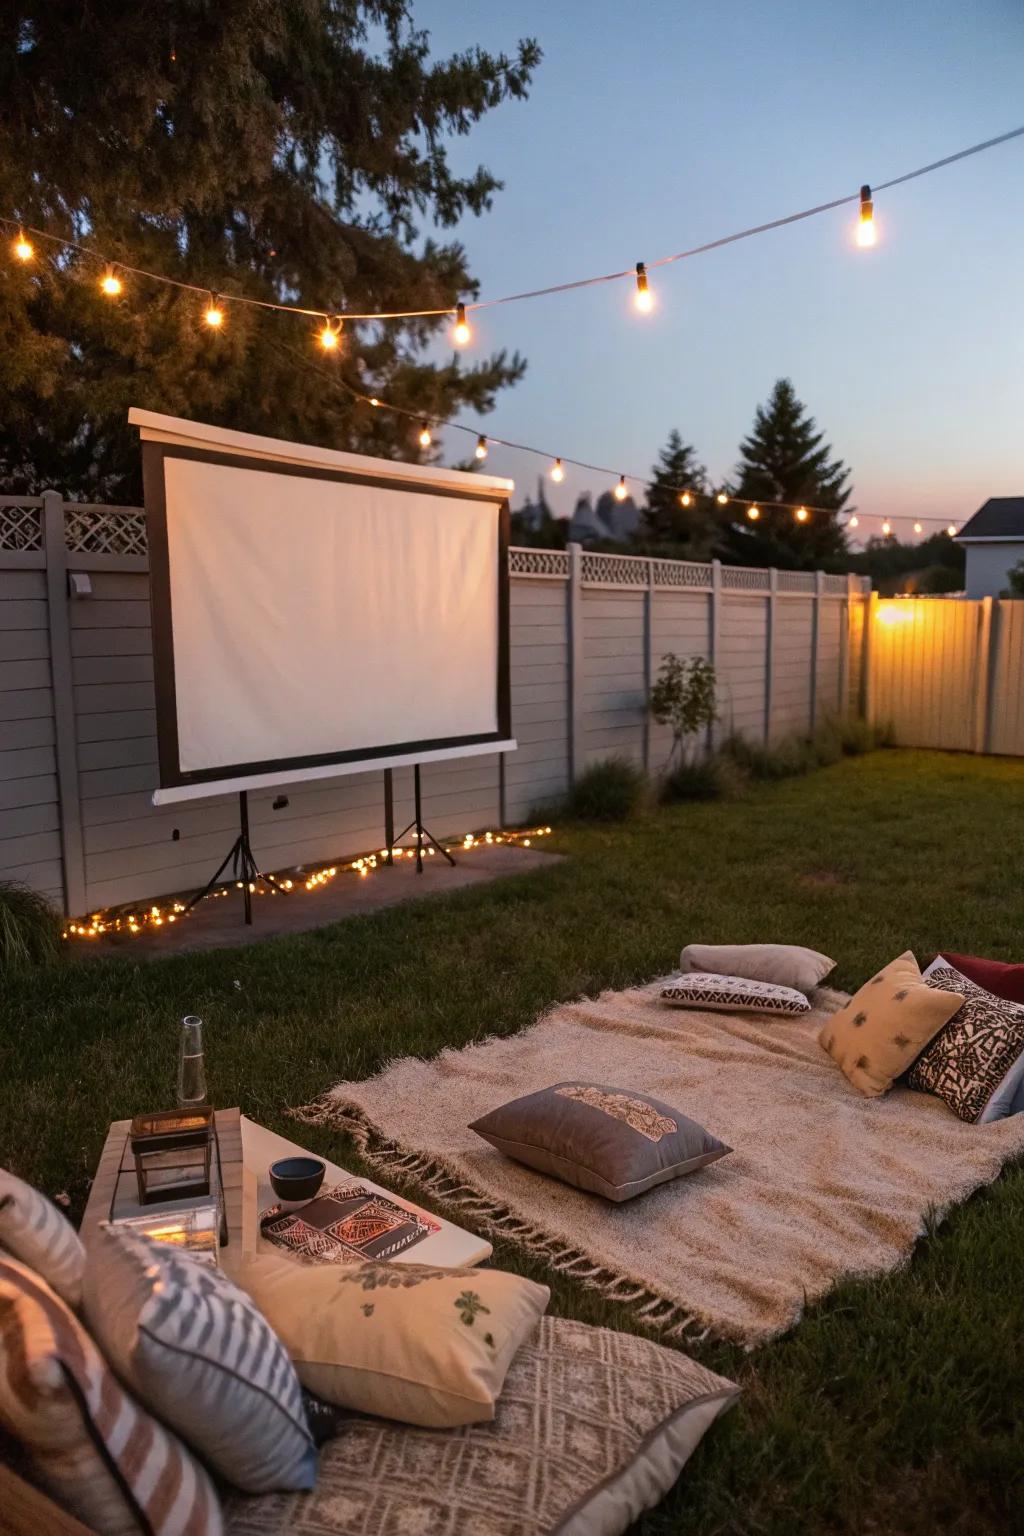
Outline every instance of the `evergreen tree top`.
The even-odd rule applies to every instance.
[[[238,0],[226,7],[200,0],[162,0],[159,6],[95,0],[88,7],[15,0],[0,18],[0,209],[30,225],[203,288],[338,312],[446,308],[477,293],[462,246],[432,233],[487,209],[502,183],[484,166],[456,173],[445,148],[501,102],[524,97],[541,52],[531,39],[504,55],[473,48],[436,60],[407,0]],[[94,497],[138,494],[135,445],[123,422],[129,403],[301,441],[407,458],[416,449],[406,422],[354,404],[332,377],[416,411],[441,416],[491,409],[498,390],[522,376],[523,361],[501,353],[468,367],[455,360],[434,367],[422,355],[446,317],[345,328],[342,356],[318,361],[297,320],[230,308],[222,334],[209,335],[198,321],[199,298],[132,279],[118,303],[97,300],[95,260],[40,251],[38,260],[13,275],[0,294],[0,487],[22,490],[46,483]]]

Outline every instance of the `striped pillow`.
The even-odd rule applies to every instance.
[[[84,1312],[90,1327],[116,1372],[149,1409],[181,1435],[214,1471],[245,1492],[298,1491],[312,1489],[316,1476],[316,1452],[307,1422],[299,1380],[288,1353],[256,1305],[221,1273],[172,1247],[113,1224],[102,1224],[90,1242],[84,1287]],[[303,1270],[295,1265],[294,1305],[301,1310]]]
[[[0,1168],[0,1248],[35,1271],[71,1306],[77,1308],[81,1298],[81,1284],[84,1261],[84,1249],[73,1227],[50,1200],[13,1174]]]
[[[104,1536],[221,1536],[223,1528],[218,1499],[209,1478],[185,1448],[125,1392],[76,1318],[46,1283],[21,1263],[0,1257],[0,1422],[24,1447],[37,1480],[67,1511]]]

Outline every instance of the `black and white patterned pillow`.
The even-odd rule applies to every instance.
[[[679,976],[661,990],[662,1002],[676,1006],[717,1011],[761,1012],[781,1016],[796,1016],[810,1012],[810,1003],[804,994],[792,988],[740,977],[693,971]]]
[[[941,1097],[960,1118],[971,1123],[982,1123],[1005,1115],[1010,1094],[1002,1091],[1011,1077],[1016,1081],[1024,1067],[1024,1006],[990,994],[950,966],[938,966],[925,977],[929,987],[965,995],[964,1004],[920,1054],[907,1075],[908,1086]]]

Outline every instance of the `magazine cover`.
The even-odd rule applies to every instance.
[[[285,1211],[276,1205],[261,1215],[261,1235],[306,1263],[350,1262],[354,1260],[388,1260],[441,1229],[439,1221],[415,1213],[357,1183],[325,1188],[303,1206]]]

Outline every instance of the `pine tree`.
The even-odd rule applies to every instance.
[[[740,514],[730,523],[725,542],[726,552],[743,564],[812,568],[846,553],[846,539],[837,514],[847,505],[851,492],[847,484],[851,473],[833,451],[797,396],[789,379],[778,380],[766,405],[757,407],[753,429],[743,442],[733,495],[759,504],[761,514],[755,525]],[[793,511],[764,505],[774,501],[813,509],[805,522],[798,522]]]
[[[658,463],[652,468],[652,476],[648,485],[644,529],[648,537],[657,543],[679,547],[679,552],[696,559],[706,559],[713,553],[718,535],[718,523],[711,503],[704,494],[707,490],[705,469],[697,460],[695,447],[684,442],[678,430],[673,429],[664,448],[660,450]],[[681,504],[680,495],[686,491],[693,493],[693,500],[689,506]]]
[[[210,6],[206,0],[94,0],[87,6],[8,0],[0,10],[0,214],[200,288],[335,312],[446,308],[477,293],[462,246],[430,235],[488,207],[501,184],[483,167],[460,176],[450,166],[444,145],[506,99],[524,97],[541,52],[533,41],[522,41],[510,57],[471,49],[434,61],[408,0],[245,0]],[[316,354],[310,321],[228,305],[219,333],[200,323],[205,297],[124,276],[125,292],[116,303],[99,296],[97,259],[34,240],[37,256],[24,266],[8,254],[16,226],[6,231],[0,254],[0,490],[29,491],[48,484],[87,498],[137,499],[140,491],[135,437],[124,421],[130,404],[291,439],[397,457],[416,457],[415,423],[353,401],[344,384],[434,416],[492,409],[497,392],[522,376],[524,361],[501,352],[475,363],[432,362],[426,351],[449,318],[345,326],[341,355]]]

